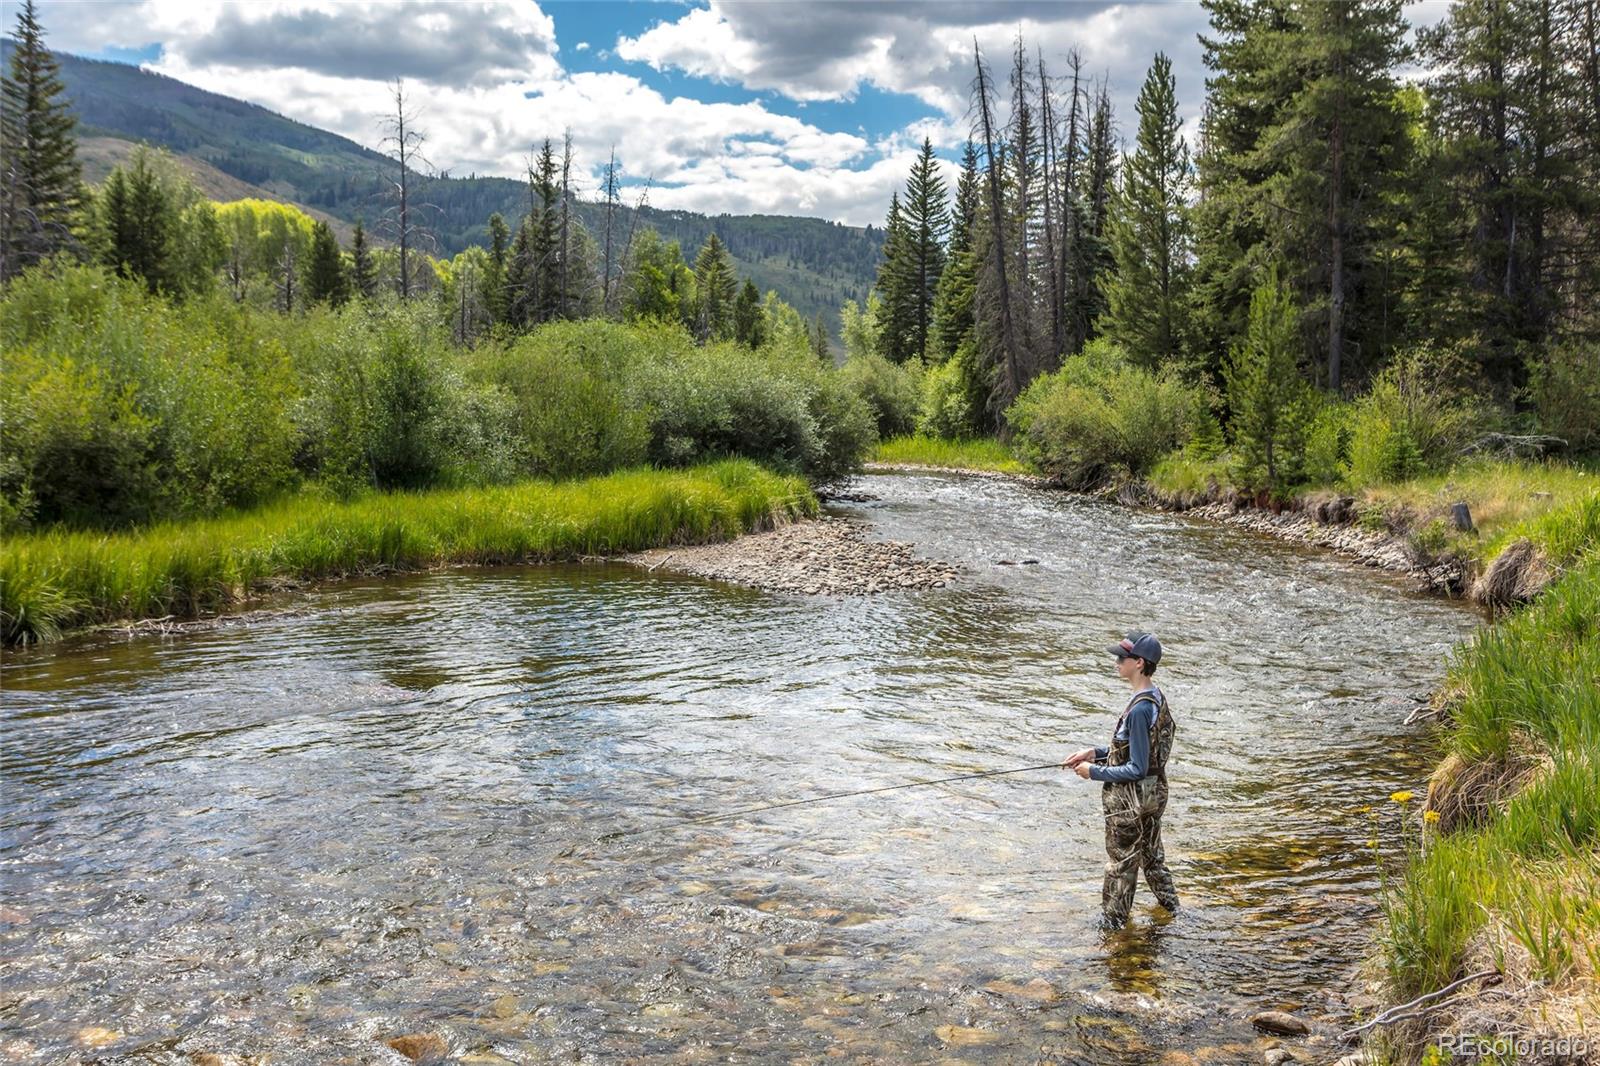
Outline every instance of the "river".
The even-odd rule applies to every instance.
[[[174,636],[96,637],[8,654],[2,674],[4,818],[0,825],[0,1060],[174,1062],[206,1049],[292,1062],[403,1062],[381,1042],[404,1033],[437,1033],[464,1062],[920,1060],[1125,1064],[1259,1061],[1247,1015],[1270,1006],[1337,1023],[1351,967],[1369,951],[1379,886],[1376,856],[1399,848],[1394,789],[1419,788],[1430,764],[1422,729],[1400,725],[1479,620],[1461,605],[1413,594],[1402,579],[1241,531],[1000,481],[904,473],[859,479],[873,499],[831,508],[966,571],[947,589],[846,598],[770,594],[616,564],[457,570],[336,585],[235,622]],[[1129,928],[1104,940],[1095,932],[1104,855],[1097,786],[1058,770],[898,791],[688,827],[673,821],[794,798],[1054,760],[1106,737],[1125,696],[1102,646],[1132,627],[1157,631],[1168,651],[1158,675],[1178,718],[1165,842],[1184,906],[1170,919],[1141,886]]]

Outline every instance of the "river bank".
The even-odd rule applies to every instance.
[[[443,566],[545,562],[629,552],[655,546],[722,540],[818,513],[816,500],[802,478],[775,474],[747,460],[730,460],[684,470],[636,470],[564,482],[536,481],[491,488],[369,494],[351,501],[301,497],[232,517],[167,524],[121,533],[55,531],[6,538],[0,549],[0,632],[6,644],[35,643],[90,626],[202,618],[287,587],[365,574],[403,572]]]

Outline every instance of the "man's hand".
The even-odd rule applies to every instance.
[[[1062,765],[1062,769],[1077,769],[1086,761],[1093,760],[1096,753],[1093,748],[1087,748],[1072,754]],[[1080,773],[1080,776],[1087,776],[1086,773]]]
[[[1090,779],[1092,763],[1086,761],[1078,764],[1073,768],[1079,777],[1086,780]]]

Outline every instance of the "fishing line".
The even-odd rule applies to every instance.
[[[605,841],[689,826],[704,824],[798,806],[816,804],[910,788],[923,787],[1028,772],[1059,769],[1062,764],[1055,762],[1048,764],[971,773],[935,779],[913,781],[892,785],[828,794],[783,802],[743,808],[627,830],[621,830],[599,836],[596,841]]]

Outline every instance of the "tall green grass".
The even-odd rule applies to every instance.
[[[873,461],[881,463],[929,466],[1008,473],[1027,473],[1031,469],[1016,457],[1006,445],[992,438],[947,439],[922,435],[899,436],[880,442],[872,455]]]
[[[1481,634],[1458,655],[1450,670],[1450,685],[1462,694],[1445,745],[1462,766],[1533,766],[1530,782],[1484,824],[1429,841],[1386,896],[1385,960],[1395,997],[1405,1000],[1460,976],[1470,950],[1486,951],[1525,980],[1553,986],[1576,979],[1593,988],[1600,976],[1600,554],[1592,551],[1528,608]]]
[[[730,460],[681,471],[638,469],[572,482],[536,481],[501,487],[444,491],[374,493],[349,502],[301,497],[235,516],[156,526],[128,533],[51,532],[8,538],[0,549],[0,634],[7,644],[49,639],[68,629],[121,620],[199,616],[242,601],[255,588],[274,579],[313,580],[384,568],[413,569],[448,563],[493,564],[544,561],[722,539],[816,511],[816,502],[802,478],[771,473],[746,460]]]

